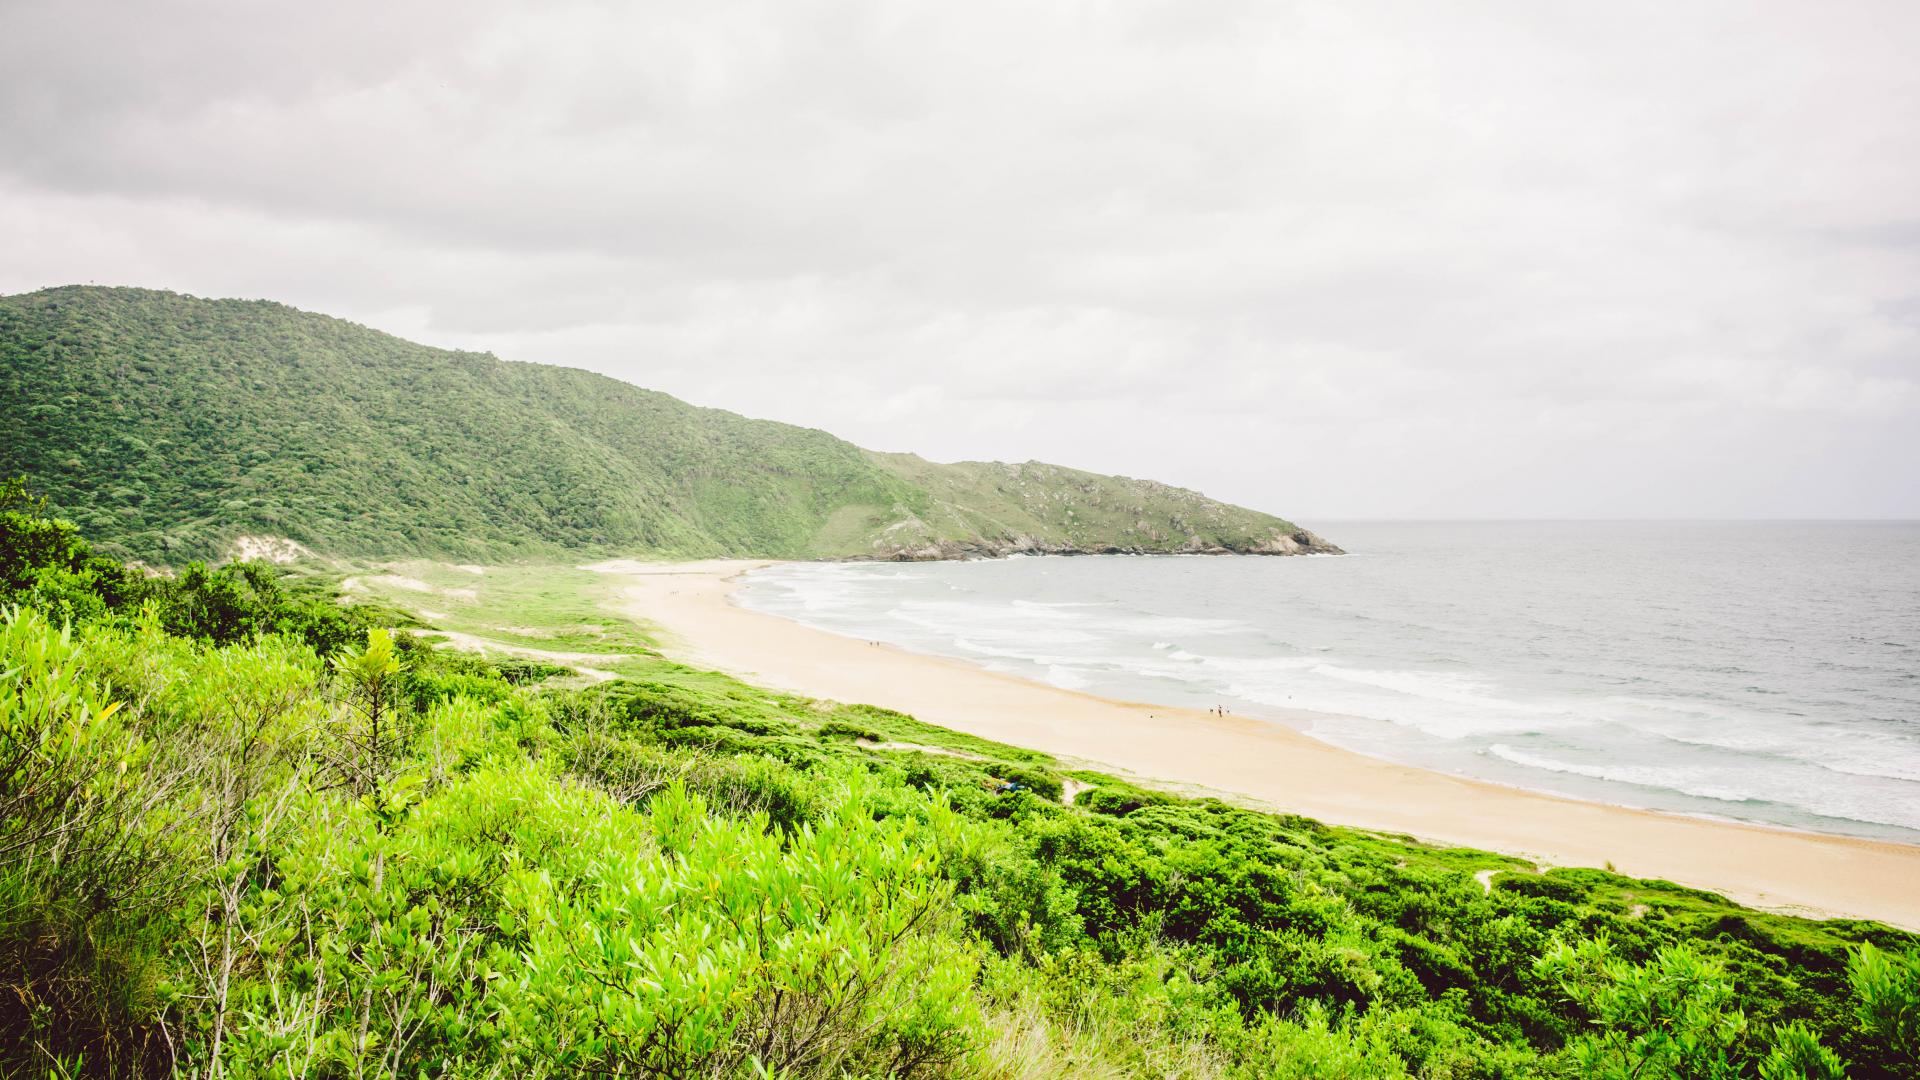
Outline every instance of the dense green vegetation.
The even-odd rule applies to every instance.
[[[267,302],[199,299],[148,290],[68,287],[0,299],[0,475],[32,474],[58,508],[110,552],[166,566],[225,555],[236,536],[285,537],[334,553],[391,557],[414,554],[475,558],[586,550],[779,557],[937,556],[1022,549],[1245,550],[1315,542],[1288,522],[1166,486],[1039,465],[935,465],[904,455],[874,455],[822,432],[705,409],[587,372],[422,347],[357,325]]]
[[[15,1075],[870,1077],[1913,1077],[1920,1041],[1920,941],[1879,924],[1766,915],[1675,885],[1442,848],[1152,791],[875,708],[811,701],[670,663],[526,581],[509,586],[576,651],[605,654],[623,678],[593,683],[558,664],[451,653],[364,604],[317,614],[317,592],[254,566],[199,572],[166,583],[127,573],[14,489],[0,525],[0,1073]]]
[[[189,563],[177,577],[151,576],[94,551],[73,523],[53,517],[45,497],[30,493],[23,479],[0,480],[0,598],[37,609],[50,619],[65,623],[82,622],[146,606],[166,633],[227,645],[269,633],[298,639],[325,655],[360,637],[369,626],[409,622],[403,613],[378,606],[345,608],[334,602],[333,590],[318,581],[300,581],[263,564],[241,563],[211,569],[201,562]]]

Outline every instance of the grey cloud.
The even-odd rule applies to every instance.
[[[436,343],[593,368],[706,403],[828,428],[862,443],[947,457],[1043,457],[1173,480],[1299,515],[1920,514],[1920,491],[1894,463],[1920,460],[1920,328],[1914,317],[1913,191],[1920,190],[1920,73],[1906,56],[1920,13],[1909,4],[1183,4],[511,3],[448,4],[15,3],[0,12],[0,289],[90,279],[285,299]]]

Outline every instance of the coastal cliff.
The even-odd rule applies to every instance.
[[[965,540],[937,540],[913,546],[892,546],[882,542],[873,554],[854,558],[890,561],[935,561],[1032,555],[1074,556],[1087,555],[1147,555],[1151,554],[1284,556],[1316,554],[1337,555],[1346,552],[1308,530],[1299,529],[1291,533],[1277,532],[1266,538],[1247,543],[1213,543],[1191,535],[1178,544],[1138,545],[1087,545],[1051,541],[1029,535]]]
[[[869,454],[876,464],[928,494],[927,505],[917,512],[903,513],[874,529],[866,550],[853,557],[899,561],[987,558],[1019,554],[1077,555],[1098,554],[1231,554],[1290,555],[1343,553],[1336,545],[1285,519],[1214,500],[1194,491],[1150,480],[1097,474],[1040,462],[1014,464],[991,462],[931,463],[911,454]]]
[[[1191,540],[1177,548],[1144,548],[1111,544],[1102,548],[1084,548],[1075,544],[1049,544],[1032,536],[1013,536],[1007,540],[942,540],[914,548],[886,548],[871,555],[855,555],[867,559],[883,559],[897,563],[931,563],[945,559],[1003,559],[1008,555],[1343,555],[1347,553],[1303,528],[1292,534],[1277,534],[1258,543],[1232,547]]]

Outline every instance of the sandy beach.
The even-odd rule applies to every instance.
[[[939,725],[1148,781],[1239,796],[1256,804],[1346,825],[1518,855],[1545,865],[1602,867],[1715,891],[1755,907],[1809,915],[1871,918],[1920,930],[1920,847],[1794,832],[1589,803],[1494,785],[1376,760],[1317,741],[1280,723],[1152,705],[1114,701],[987,671],[972,665],[851,639],[738,607],[729,600],[740,575],[767,562],[727,561],[670,564],[617,561],[594,566],[615,584],[622,612],[658,628],[664,649],[679,659],[811,696],[886,706]]]

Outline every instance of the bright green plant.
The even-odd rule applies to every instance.
[[[415,783],[410,780],[396,782],[395,770],[409,733],[406,729],[407,717],[396,709],[395,690],[401,668],[392,633],[384,628],[368,629],[364,646],[345,646],[332,658],[331,665],[346,687],[346,713],[334,727],[335,750],[330,760],[344,787],[370,800],[382,814],[390,818],[411,798]]]
[[[1789,1024],[1775,1030],[1772,1047],[1765,1059],[1760,1062],[1757,1073],[1760,1080],[1845,1080],[1846,1071],[1839,1057],[1820,1043],[1816,1035],[1801,1024]]]
[[[1914,938],[1878,924],[1770,916],[1682,886],[1420,844],[1164,793],[1084,770],[1074,806],[1032,791],[996,793],[1006,776],[1062,777],[1047,756],[946,731],[885,710],[809,701],[633,652],[619,669],[636,677],[575,691],[548,669],[451,656],[383,632],[358,635],[324,662],[306,632],[259,619],[228,643],[170,620],[160,595],[69,628],[23,610],[0,620],[0,716],[5,718],[0,877],[0,1075],[478,1077],[579,1075],[1029,1078],[1064,1076],[1264,1080],[1284,1076],[1505,1080],[1544,1075],[1859,1080],[1913,1075]]]
[[[1912,1062],[1916,1073],[1920,1075],[1920,950],[1897,953],[1877,948],[1871,943],[1866,943],[1852,956],[1848,972],[1854,996],[1854,1011],[1862,1028],[1874,1040],[1883,1045],[1890,1060]]]
[[[974,1015],[967,998],[973,961],[944,934],[948,894],[933,851],[916,840],[920,827],[903,819],[874,820],[858,784],[842,790],[835,813],[780,843],[761,819],[744,821],[710,817],[703,802],[677,784],[650,800],[651,844],[608,845],[590,873],[601,886],[575,895],[549,875],[524,873],[508,881],[508,925],[527,934],[520,975],[501,984],[499,1025],[511,1053],[589,1071],[647,1075],[733,1075],[751,1066],[792,1075],[836,1075],[843,1070],[907,1076],[945,1069],[972,1047]]]
[[[1555,945],[1538,962],[1540,972],[1557,983],[1575,1005],[1587,1014],[1594,1031],[1571,1041],[1565,1053],[1581,1074],[1603,1080],[1670,1077],[1703,1080],[1728,1080],[1739,1075],[1735,1050],[1747,1033],[1747,1019],[1733,1004],[1734,992],[1721,967],[1682,947],[1662,951],[1651,965],[1637,966],[1617,958],[1605,939]]]
[[[167,841],[181,817],[172,801],[183,778],[129,724],[129,710],[111,696],[71,628],[51,626],[32,609],[0,608],[0,1065],[11,1043],[56,1048],[39,1052],[48,1068],[83,1057],[80,1046],[96,1052],[91,1059],[110,1065],[124,1064],[112,1051],[113,1032],[141,1026],[110,972],[140,967],[140,945],[125,940],[130,927],[165,911],[183,875]]]
[[[1636,965],[1617,958],[1605,938],[1572,944],[1558,943],[1539,959],[1537,970],[1557,984],[1586,1015],[1592,1031],[1569,1042],[1564,1055],[1579,1075],[1607,1080],[1727,1080],[1758,1075],[1763,1080],[1831,1080],[1845,1075],[1839,1059],[1801,1024],[1775,1028],[1762,1046],[1743,1012],[1735,1006],[1735,990],[1723,966],[1681,946],[1661,950],[1650,964]]]
[[[179,778],[158,772],[155,748],[129,729],[122,706],[90,671],[86,652],[69,627],[52,627],[33,609],[0,609],[0,871],[30,875],[44,889],[91,909],[104,910],[154,885],[168,870],[154,838],[166,814],[155,812]]]

